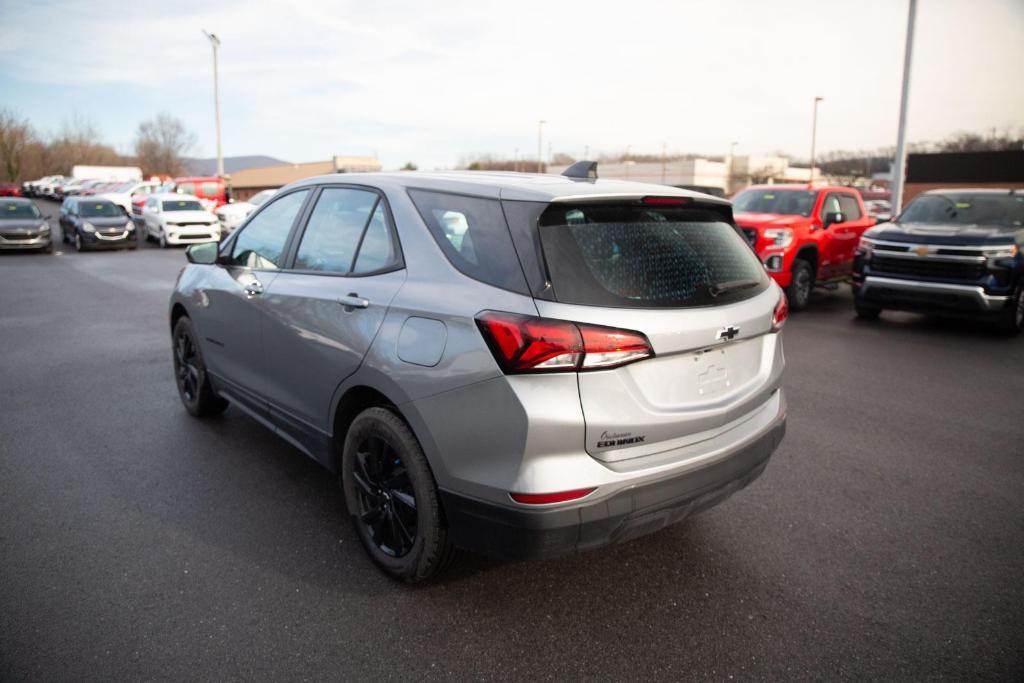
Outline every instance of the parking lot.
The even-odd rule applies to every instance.
[[[1024,670],[1024,340],[995,336],[985,328],[887,311],[877,323],[855,320],[848,288],[816,294],[808,311],[792,315],[785,330],[789,415],[788,434],[761,479],[728,501],[684,523],[630,543],[564,559],[504,564],[473,556],[433,586],[410,588],[387,579],[373,567],[341,512],[342,499],[331,475],[235,409],[209,422],[190,419],[179,403],[171,371],[167,301],[185,254],[146,245],[132,252],[0,254],[0,413],[0,679],[452,678],[910,678],[1018,678]],[[57,205],[39,201],[43,213],[54,219]]]

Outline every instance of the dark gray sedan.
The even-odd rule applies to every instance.
[[[46,220],[32,201],[24,198],[1,198],[0,203],[0,250],[38,250],[48,253],[52,252],[51,230]]]

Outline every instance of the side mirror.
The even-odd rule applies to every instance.
[[[212,265],[217,264],[219,245],[216,241],[190,245],[186,250],[185,254],[187,259],[191,263],[201,265]]]
[[[841,212],[833,212],[825,214],[824,222],[823,224],[826,228],[833,224],[841,223],[845,221],[845,215]]]

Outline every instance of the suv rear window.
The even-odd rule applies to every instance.
[[[770,284],[762,265],[736,230],[717,213],[694,208],[653,208],[636,205],[583,204],[577,205],[552,204],[541,216],[539,223],[540,238],[555,299],[565,303],[602,306],[647,308],[704,306],[735,302],[760,293]]]
[[[408,193],[435,240],[451,263],[463,273],[475,279],[504,289],[526,294],[528,290],[522,268],[519,263],[499,200],[411,189]]]

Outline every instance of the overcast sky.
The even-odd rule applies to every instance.
[[[545,134],[555,149],[579,156],[585,151],[659,153],[664,141],[670,151],[723,154],[735,140],[738,154],[781,150],[804,158],[808,155],[812,98],[820,94],[819,150],[853,149],[895,144],[907,4],[900,0],[842,0],[586,1],[446,2],[205,0],[201,3],[35,2],[0,0],[4,37],[0,44],[0,106],[14,107],[46,134],[76,111],[98,125],[106,141],[128,154],[138,122],[163,110],[178,116],[198,135],[197,157],[215,155],[210,46],[200,29],[219,33],[224,155],[265,154],[296,162],[326,159],[333,154],[377,154],[388,168],[412,160],[422,168],[449,167],[475,153],[536,155],[538,119],[547,119]],[[984,131],[1024,127],[1024,0],[919,0],[908,133],[911,140],[937,139],[959,130]]]

